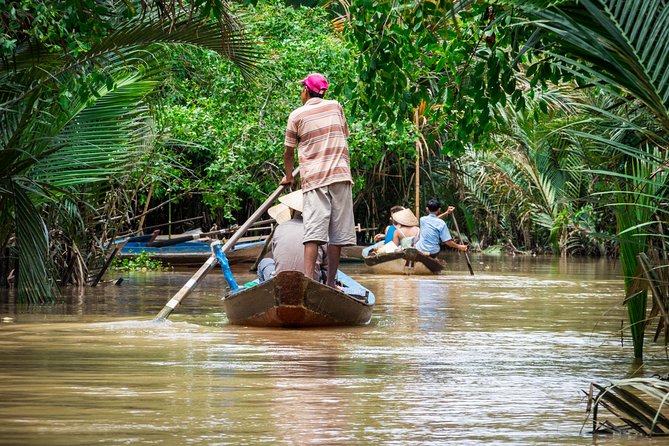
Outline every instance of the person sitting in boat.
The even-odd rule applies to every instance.
[[[393,206],[390,210],[390,223],[385,229],[383,233],[376,234],[374,237],[374,242],[379,242],[383,241],[383,243],[387,243],[393,240],[393,237],[396,229],[395,222],[393,219],[392,215],[404,209],[404,207],[400,206]]]
[[[453,241],[446,224],[440,217],[446,216],[453,212],[454,206],[449,206],[446,212],[440,215],[441,207],[441,203],[436,199],[432,199],[428,201],[427,207],[428,215],[420,218],[420,236],[415,246],[418,250],[436,258],[440,251],[441,244],[457,249],[463,252],[467,251],[467,246],[463,244],[459,244]]]
[[[394,232],[393,241],[395,245],[403,249],[406,248],[413,247],[420,233],[419,222],[413,212],[409,209],[402,209],[392,215],[396,228]]]
[[[390,210],[390,224],[385,228],[384,233],[379,233],[374,236],[374,240],[376,243],[363,249],[362,254],[365,257],[377,254],[380,248],[385,246],[393,249],[390,244],[393,240],[396,229],[396,224],[392,217],[393,214],[404,209],[402,206],[393,206]]]
[[[303,245],[304,225],[302,216],[303,202],[301,189],[279,197],[280,203],[267,211],[278,223],[271,242],[272,258],[266,258],[261,260],[258,266],[258,278],[261,282],[282,271],[304,271],[304,249]],[[327,275],[327,245],[320,245],[312,278],[320,282],[324,282]]]

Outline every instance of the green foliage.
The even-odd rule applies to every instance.
[[[657,206],[667,198],[665,169],[666,137],[669,132],[669,79],[667,65],[669,58],[669,40],[666,33],[669,28],[669,5],[663,1],[581,0],[577,2],[565,2],[550,8],[539,2],[512,2],[525,9],[534,22],[553,42],[550,53],[532,69],[537,77],[546,79],[546,70],[552,71],[551,81],[556,82],[566,77],[573,77],[581,85],[597,86],[618,100],[617,105],[606,107],[590,107],[589,112],[612,122],[618,128],[610,128],[601,133],[585,132],[577,136],[589,140],[594,147],[599,146],[610,161],[596,173],[609,177],[613,195],[617,197],[614,204],[620,247],[621,262],[625,276],[626,290],[630,292],[637,269],[637,255],[647,249],[647,238],[655,239],[657,244],[665,244],[664,236],[648,230],[655,225],[655,220],[666,219],[666,212]],[[640,293],[627,301],[636,358],[642,358],[647,295]]]
[[[142,251],[139,255],[131,258],[115,258],[112,263],[111,267],[113,270],[124,271],[163,271],[169,269],[161,261],[150,256],[146,251]]]
[[[459,154],[466,145],[477,141],[489,132],[495,117],[494,106],[512,99],[522,108],[525,99],[516,89],[515,61],[510,57],[510,50],[525,33],[519,28],[514,32],[499,32],[501,27],[512,23],[511,11],[477,2],[457,2],[447,1],[371,2],[359,0],[351,2],[351,41],[358,49],[357,69],[360,74],[354,89],[360,106],[370,110],[373,121],[401,126],[412,122],[417,125],[415,111],[426,118],[427,128],[422,131],[429,144],[438,146],[447,153]]]
[[[612,93],[624,97],[627,93],[640,101],[669,129],[669,78],[666,74],[666,64],[669,57],[669,41],[666,37],[669,26],[669,5],[664,1],[581,0],[577,2],[563,2],[558,6],[544,9],[536,2],[512,2],[525,9],[529,16],[535,19],[534,24],[545,31],[552,44],[549,57],[539,62],[533,69],[543,80],[548,78],[557,83],[561,78],[574,76],[583,85],[596,85]]]
[[[407,131],[381,128],[372,124],[367,113],[361,107],[353,111],[349,80],[357,78],[354,65],[355,55],[347,45],[342,35],[336,32],[327,10],[286,7],[283,2],[275,1],[252,6],[245,15],[249,26],[249,31],[265,50],[266,57],[262,66],[263,72],[257,84],[250,84],[234,76],[234,67],[201,51],[180,51],[172,60],[172,75],[164,94],[167,103],[160,111],[159,123],[170,139],[164,146],[165,153],[190,169],[187,173],[170,172],[164,179],[165,186],[156,192],[161,196],[168,187],[177,192],[192,188],[201,191],[203,200],[210,209],[229,221],[243,220],[268,193],[276,188],[283,173],[283,143],[287,118],[291,111],[301,105],[299,97],[300,86],[295,82],[311,72],[323,72],[331,82],[328,98],[337,99],[344,105],[351,132],[349,143],[355,180],[355,195],[360,196],[371,193],[369,186],[378,165],[387,159],[396,159],[414,149],[413,137]]]
[[[113,4],[94,2],[58,2],[25,1],[5,3],[9,8],[1,11],[3,31],[0,77],[0,166],[0,246],[18,247],[18,301],[38,303],[52,301],[57,294],[55,277],[62,277],[66,271],[79,271],[79,283],[86,281],[86,263],[93,261],[112,229],[109,224],[117,214],[124,215],[129,199],[118,198],[121,187],[131,188],[133,175],[144,168],[145,154],[151,152],[154,136],[149,97],[160,82],[161,60],[170,46],[194,45],[218,51],[228,56],[245,74],[250,74],[257,53],[231,17],[220,15],[214,23],[205,19],[220,5],[203,1],[196,10],[184,10],[162,2],[158,4],[123,2],[117,9]],[[67,220],[86,223],[86,231],[80,230],[83,225],[62,223]],[[64,271],[56,271],[55,265],[64,265]],[[68,259],[55,258],[60,253]]]

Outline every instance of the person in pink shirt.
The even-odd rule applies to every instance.
[[[326,284],[334,288],[342,247],[356,244],[352,194],[352,179],[347,139],[349,131],[342,106],[337,101],[323,99],[330,84],[322,74],[313,73],[300,81],[302,85],[301,96],[302,105],[289,115],[285,137],[284,163],[285,175],[280,184],[289,185],[293,183],[292,173],[294,166],[296,148],[298,156],[304,204],[303,216],[304,222],[304,271],[313,271],[317,256],[319,246],[327,243],[328,273]]]

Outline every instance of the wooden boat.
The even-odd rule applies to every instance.
[[[414,248],[406,248],[395,252],[366,255],[363,254],[364,263],[368,266],[377,274],[395,274],[422,275],[437,274],[444,269],[442,262],[423,253]]]
[[[118,258],[131,258],[139,255],[143,252],[170,265],[189,266],[200,266],[211,256],[210,241],[187,241],[175,245],[158,247],[148,245],[146,240],[136,240],[132,239],[125,244],[116,256]],[[227,253],[230,264],[249,263],[255,262],[264,245],[263,241],[237,243],[234,248]],[[361,252],[364,246],[352,246],[343,249],[340,261],[344,263],[351,262],[363,262]]]
[[[371,292],[343,273],[339,271],[337,277],[342,287],[342,292],[304,276],[300,271],[284,271],[267,281],[246,286],[226,296],[222,302],[230,324],[269,327],[302,327],[348,325],[365,325],[370,322],[375,299]]]
[[[345,263],[350,263],[363,262],[363,258],[362,251],[368,246],[358,245],[353,246],[346,246],[342,247],[341,253],[340,262]]]
[[[130,258],[135,257],[144,252],[152,257],[170,265],[189,266],[201,266],[212,254],[209,241],[189,241],[170,246],[156,247],[147,245],[147,242],[141,241],[128,241],[116,256],[118,258]],[[265,241],[258,241],[254,242],[244,242],[236,244],[227,254],[231,264],[254,262],[264,246]]]

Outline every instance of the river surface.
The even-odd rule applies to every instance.
[[[195,270],[163,273],[113,273],[106,279],[125,278],[118,287],[106,282],[93,289],[69,290],[65,304],[17,308],[5,294],[0,299],[0,444],[25,445],[155,444],[160,445],[288,444],[405,445],[660,445],[667,441],[629,436],[592,436],[585,414],[586,402],[583,392],[593,382],[666,372],[667,362],[663,348],[647,340],[645,365],[635,364],[628,329],[621,334],[621,324],[628,319],[621,304],[624,284],[614,261],[524,257],[472,258],[476,276],[469,276],[463,257],[452,255],[447,273],[432,277],[374,276],[361,264],[344,264],[342,269],[375,293],[377,301],[369,327],[318,329],[263,329],[228,325],[220,303],[225,287],[221,271],[214,269],[163,324],[151,320]],[[240,282],[252,279],[246,264],[233,268]]]

